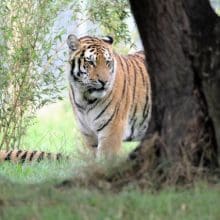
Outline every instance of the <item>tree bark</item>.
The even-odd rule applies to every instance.
[[[147,0],[130,0],[131,8],[137,24],[146,53],[148,69],[151,79],[153,94],[153,114],[148,134],[157,133],[168,158],[173,161],[178,161],[183,154],[186,154],[190,161],[194,164],[212,165],[217,166],[220,150],[220,19],[212,9],[208,0],[182,0],[178,1],[172,0],[159,0],[155,1]],[[146,142],[144,140],[140,146],[143,148]],[[146,135],[147,140],[150,135]],[[140,147],[135,152],[139,152]]]

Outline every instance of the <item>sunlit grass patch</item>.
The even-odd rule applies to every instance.
[[[24,139],[22,144],[22,148],[27,149],[42,150],[52,152],[64,152],[69,153],[74,151],[82,144],[81,137],[76,125],[71,107],[68,101],[65,101],[57,103],[48,106],[44,108],[38,112],[37,117],[33,124],[29,129]]]

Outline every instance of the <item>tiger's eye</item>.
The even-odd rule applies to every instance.
[[[91,65],[91,66],[95,67],[95,65],[93,61],[91,60],[87,60],[86,63],[87,61],[87,65]]]
[[[107,65],[111,64],[112,60],[107,60],[106,63]]]

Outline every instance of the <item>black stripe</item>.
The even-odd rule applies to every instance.
[[[128,124],[132,124],[130,136],[129,134],[129,137],[125,140],[129,141],[133,140],[132,139],[133,134],[135,125],[137,120],[137,118],[135,116],[137,109],[137,103],[134,108],[134,111],[130,120],[130,123]]]
[[[24,163],[22,162],[25,162],[27,154],[27,152],[26,150],[22,156],[21,155],[20,162]]]
[[[84,109],[81,105],[76,102],[74,94],[73,95],[73,99],[74,103],[78,109],[84,110]]]
[[[127,90],[128,92],[128,86],[130,85],[127,85],[127,88],[126,93],[127,91],[126,97],[126,101],[125,103],[126,107],[129,103],[128,102],[128,97],[129,99],[128,94]],[[127,82],[127,81],[126,80],[126,82]]]
[[[113,118],[118,112],[120,104],[120,102],[115,109],[113,113],[109,119],[104,123],[106,124],[104,124],[99,128],[97,129],[97,133],[98,132],[104,129],[110,122]]]
[[[122,94],[122,100],[123,98],[125,93],[126,83],[127,85],[126,81],[127,83],[126,78],[125,74],[124,73],[123,87]]]
[[[148,85],[148,87],[146,89],[146,96],[145,101],[146,99],[143,111],[143,116],[145,119],[146,113],[148,115],[149,110],[150,106],[149,102],[151,97],[150,97],[149,93],[150,89],[149,90],[150,85]],[[146,112],[147,110],[147,113]]]
[[[85,95],[84,98],[85,102],[86,101],[88,105],[90,105],[94,104],[97,100],[97,98],[93,99],[88,99]]]
[[[29,161],[33,161],[32,160],[34,156],[37,152],[38,151],[33,151],[30,156]]]
[[[6,161],[10,161],[11,159],[11,155],[13,152],[13,150],[10,150],[7,154],[7,155],[4,160]]]
[[[44,152],[41,152],[37,159],[37,162],[39,162],[44,159]]]
[[[75,64],[75,60],[76,59],[72,60],[71,71],[71,75],[74,75]]]
[[[16,156],[17,159],[19,156],[23,151],[22,150],[18,150],[15,156]]]
[[[145,62],[146,58],[145,60],[145,55],[144,51],[140,51],[136,53],[137,56],[142,59],[143,62]]]
[[[100,99],[98,99],[96,103],[94,105],[90,106],[91,107],[87,109],[87,113],[90,113],[88,112],[95,108],[98,104],[99,102],[100,104]]]
[[[136,53],[134,59],[135,57],[135,61],[137,62],[133,63],[135,67],[136,70],[138,68],[142,77],[143,83],[144,86],[146,82],[146,80],[142,66],[140,64],[140,60],[141,58],[141,62],[144,66],[146,72],[147,72],[147,68],[145,62],[145,60],[143,56],[141,56],[141,53]]]
[[[79,104],[76,102],[74,92],[71,84],[70,86],[73,98],[74,103],[79,110],[82,109],[80,110],[85,110],[84,107],[83,107]]]
[[[52,154],[51,153],[47,153],[46,156],[50,161],[52,157]]]
[[[134,75],[134,79],[133,92],[133,102],[134,104],[136,90],[136,76],[135,69],[133,73]],[[133,62],[131,63],[135,66]]]
[[[113,98],[112,96],[112,98],[104,108],[96,117],[94,120],[97,120],[106,110],[112,102]]]
[[[77,117],[78,120],[83,127],[85,127],[85,124],[81,121],[80,117]]]
[[[81,59],[79,57],[78,62],[78,72],[82,71],[81,70]]]
[[[61,160],[62,158],[62,156],[59,152],[56,156],[56,160]]]
[[[145,113],[147,108],[149,104],[149,96],[147,94],[146,100],[143,111],[143,117],[145,117]]]
[[[73,78],[75,82],[80,82],[79,78],[78,78],[74,75],[73,74]]]
[[[122,57],[119,55],[118,55],[121,66],[123,67]]]
[[[145,85],[146,81],[145,83],[145,79],[144,75],[143,70],[139,63],[138,62],[137,66],[139,70],[142,77],[143,85]]]
[[[78,74],[78,72],[81,72],[80,68],[81,64],[81,62],[80,58],[76,58],[74,61],[74,66],[73,64],[74,69],[71,70],[71,73],[73,77],[74,81],[79,82],[81,82],[80,77]],[[77,65],[77,71],[78,71],[76,75],[74,74],[74,70]]]
[[[121,101],[124,97],[125,91],[127,83],[127,82],[126,78],[127,74],[125,74],[124,67],[124,63],[123,65],[124,61],[123,57],[119,56],[121,64],[123,71],[124,75],[123,73],[124,77],[123,84],[124,82],[123,86],[122,93]]]
[[[143,115],[143,119],[141,123],[138,125],[142,126],[146,119],[146,117],[148,117],[150,109],[150,103],[149,105],[148,103],[147,108],[148,106],[147,111],[145,115]]]
[[[125,60],[124,60],[126,68],[127,75],[129,86],[130,84],[130,79],[129,68],[127,59]]]
[[[133,113],[130,121],[133,121],[134,118],[137,110],[137,103],[134,108],[134,112]]]
[[[85,50],[86,49],[83,49],[81,54],[80,57],[83,58],[84,58]]]
[[[102,100],[98,99],[97,99],[94,105],[90,104],[90,105],[87,109],[87,113],[89,113],[89,111],[90,111],[96,107],[100,102]]]
[[[98,99],[98,101],[92,106],[87,110],[87,112],[88,114],[90,110],[91,111],[93,109],[101,102],[101,104],[104,104],[105,101],[108,100],[108,99],[112,93],[112,90],[111,90],[107,97],[106,97],[103,99]]]
[[[132,140],[133,135],[135,126],[137,119],[135,118],[131,128],[131,133],[128,139],[131,140]]]
[[[82,63],[83,59],[82,61],[79,57],[78,62],[79,67],[78,70],[78,74],[77,75],[80,79],[81,77],[81,73],[86,72],[82,70],[81,69],[82,65],[84,68],[84,65]]]

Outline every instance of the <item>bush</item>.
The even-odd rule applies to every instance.
[[[116,43],[123,39],[126,43],[130,39],[127,25],[125,21],[129,14],[128,4],[126,0],[115,0],[111,2],[95,0],[86,2],[84,11],[82,8],[82,2],[74,0],[44,0],[40,1],[30,0],[15,1],[11,0],[2,0],[0,10],[0,78],[0,149],[4,149],[19,148],[23,136],[27,128],[35,114],[36,110],[50,102],[54,102],[58,99],[62,99],[61,91],[64,89],[63,83],[64,79],[62,66],[54,68],[55,59],[57,58],[57,54],[62,49],[65,42],[61,42],[65,32],[63,28],[57,33],[51,33],[53,25],[57,17],[61,10],[71,9],[73,13],[72,20],[76,20],[79,14],[83,15],[83,22],[89,20],[93,23],[97,22],[98,27],[105,33],[115,33]],[[60,47],[51,55],[51,51],[56,43],[56,41],[60,41]],[[110,15],[114,18],[109,19]]]
[[[59,97],[60,88],[56,85],[60,79],[61,74],[51,74],[49,68],[42,66],[46,59],[49,59],[47,55],[51,49],[53,38],[49,37],[49,41],[45,41],[45,37],[50,33],[50,28],[53,24],[58,13],[61,9],[68,1],[63,0],[59,1],[47,0],[38,1],[30,0],[14,1],[1,1],[0,14],[0,48],[1,52],[0,57],[0,148],[6,148],[6,149],[18,147],[25,130],[34,114],[36,109]],[[48,94],[56,94],[50,98],[48,100]]]

